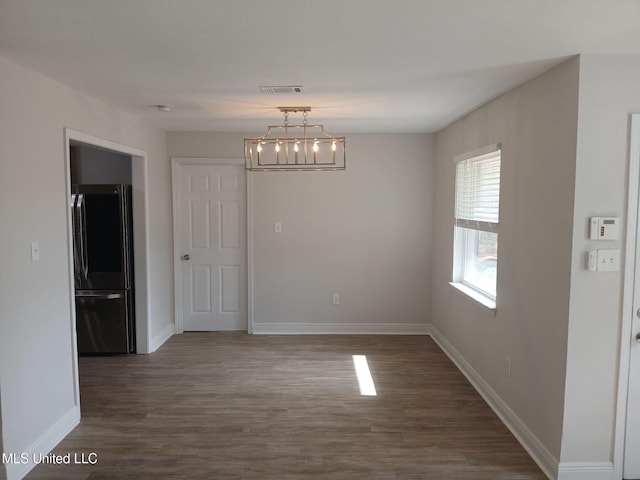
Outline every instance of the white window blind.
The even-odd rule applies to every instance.
[[[499,212],[500,170],[501,151],[498,146],[494,151],[458,161],[456,165],[455,212],[455,226],[496,233],[498,229]]]

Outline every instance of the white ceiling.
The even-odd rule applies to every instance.
[[[311,105],[310,123],[324,123],[329,132],[433,132],[494,97],[578,53],[640,53],[640,0],[162,0],[0,0],[0,54],[68,85],[132,111],[169,130],[259,131],[282,120],[277,105]],[[258,90],[259,85],[304,85],[305,93],[297,95],[263,95]],[[171,105],[171,112],[163,114],[150,106],[160,104]]]

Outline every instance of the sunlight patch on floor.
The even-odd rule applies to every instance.
[[[375,396],[377,395],[375,387],[369,368],[366,356],[364,355],[353,355],[353,361],[359,385],[361,395],[366,396]]]

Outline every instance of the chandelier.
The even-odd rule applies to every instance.
[[[266,133],[256,138],[245,138],[244,143],[246,169],[252,171],[296,171],[310,170],[314,171],[331,170],[346,170],[346,148],[345,137],[336,137],[325,132],[323,125],[309,125],[307,117],[310,107],[278,107],[285,117],[282,125],[269,126]],[[302,112],[303,119],[302,124],[289,124],[289,113]]]

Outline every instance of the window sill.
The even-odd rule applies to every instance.
[[[471,299],[485,310],[494,316],[496,315],[496,303],[495,299],[489,297],[461,283],[453,282],[448,283],[457,291],[462,294],[466,297]]]

